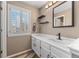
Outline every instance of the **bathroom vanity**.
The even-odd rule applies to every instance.
[[[72,57],[70,49],[69,50],[68,45],[74,41],[74,39],[69,38],[61,37],[62,40],[58,40],[58,37],[53,35],[41,34],[32,34],[32,48],[37,55],[42,58],[71,58]]]
[[[69,47],[71,51],[72,57],[75,58],[79,58],[79,38],[77,39],[69,45]]]

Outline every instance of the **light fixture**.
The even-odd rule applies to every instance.
[[[53,1],[53,3],[56,3],[58,1]]]
[[[49,4],[45,6],[46,10],[48,8],[57,2],[58,1],[54,1],[49,3],[47,3]]]
[[[48,8],[48,5],[46,5],[45,8]]]
[[[52,6],[53,3],[51,2],[47,5]]]

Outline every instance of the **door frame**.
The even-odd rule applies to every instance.
[[[1,14],[1,25],[2,29],[1,38],[1,48],[2,52],[1,57],[3,58],[7,57],[7,26],[6,28],[7,22],[7,2],[6,1],[2,1],[1,5],[2,9]]]

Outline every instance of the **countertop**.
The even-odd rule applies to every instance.
[[[71,50],[71,52],[73,52],[78,55],[79,55],[79,38],[77,39],[69,45],[69,47]]]
[[[34,37],[38,39],[51,45],[63,50],[63,51],[70,52],[70,49],[67,47],[75,40],[71,38],[62,37],[61,36],[62,40],[57,40],[57,36],[53,35],[43,34],[38,34],[40,33],[36,34],[32,34],[32,37]],[[53,42],[53,40],[54,40],[54,41]],[[55,42],[56,41],[58,42]]]

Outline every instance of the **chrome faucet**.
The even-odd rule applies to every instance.
[[[57,34],[58,38],[56,39],[61,40],[63,40],[61,38],[61,34],[59,33]]]

